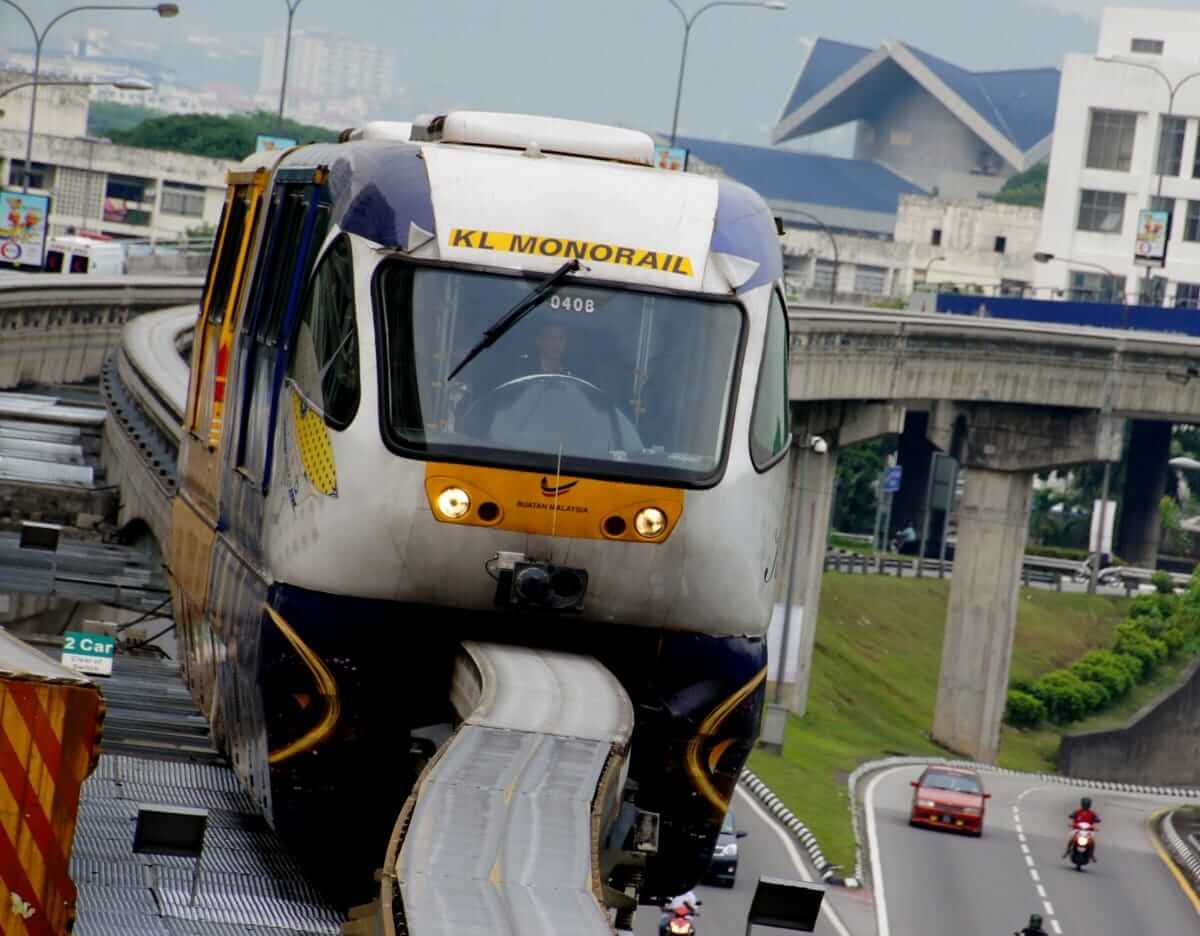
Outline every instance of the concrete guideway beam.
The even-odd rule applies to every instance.
[[[958,514],[958,533],[933,728],[933,739],[951,750],[983,763],[995,763],[1006,698],[1034,473],[1053,467],[1119,459],[1122,420],[1094,412],[1022,406],[938,403],[931,410],[929,429],[932,440],[967,467],[966,485]]]

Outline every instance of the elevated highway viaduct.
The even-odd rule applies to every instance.
[[[803,607],[795,682],[788,689],[789,708],[803,713],[808,687],[826,531],[838,448],[887,433],[900,432],[920,413],[928,443],[955,456],[969,471],[960,520],[933,736],[952,750],[983,761],[994,760],[1004,706],[1033,474],[1040,470],[1118,459],[1126,421],[1192,422],[1200,411],[1200,341],[1159,333],[1090,329],[917,313],[801,305],[792,313],[790,386],[797,438],[824,435],[834,448],[826,456],[798,446],[793,453],[793,510],[798,511],[800,536],[781,559],[796,571],[795,604]],[[180,352],[188,337],[189,312],[182,308],[147,318],[125,334],[124,345],[104,369],[102,385],[112,416],[104,432],[107,476],[122,487],[122,523],[143,522],[161,542],[167,536],[169,497],[175,486],[173,455],[179,432],[175,405],[188,378]],[[198,281],[127,279],[121,285],[126,319],[149,307],[184,306],[198,297]],[[43,380],[76,337],[65,330],[40,346],[33,334],[5,366],[31,381]],[[59,296],[57,313],[43,299],[42,329],[59,329],[71,317],[71,297]],[[0,280],[0,316],[18,317],[24,300]],[[100,377],[102,355],[91,355],[95,370],[80,366],[74,379]],[[26,277],[19,288],[36,292],[62,289],[53,279],[33,286]]]

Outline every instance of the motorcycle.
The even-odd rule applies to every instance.
[[[1070,844],[1069,857],[1077,870],[1082,871],[1084,866],[1091,861],[1093,843],[1095,832],[1093,826],[1087,822],[1074,823]]]
[[[695,936],[695,929],[693,921],[693,915],[689,914],[686,909],[681,907],[675,911],[675,916],[668,921],[666,930],[669,936]]]

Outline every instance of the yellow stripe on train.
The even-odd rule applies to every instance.
[[[688,257],[663,251],[645,250],[614,244],[577,239],[460,228],[450,230],[448,247],[496,251],[557,258],[606,263],[677,274],[690,277],[695,275],[692,263]]]

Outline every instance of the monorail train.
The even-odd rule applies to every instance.
[[[256,155],[232,171],[196,331],[168,561],[190,685],[247,788],[282,834],[350,874],[352,850],[377,861],[392,822],[425,759],[429,727],[449,723],[448,684],[455,647],[465,637],[561,648],[593,655],[619,677],[635,705],[636,723],[629,774],[638,806],[661,814],[659,853],[647,863],[642,893],[647,901],[684,891],[703,875],[739,773],[757,735],[766,678],[765,634],[779,574],[788,444],[787,326],[778,231],[762,199],[729,179],[653,169],[654,141],[639,132],[538,117],[461,112],[404,125],[370,124],[339,141]]]

